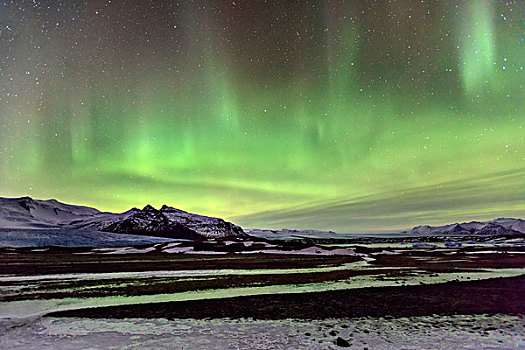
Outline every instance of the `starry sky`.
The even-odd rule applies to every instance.
[[[423,224],[436,224],[504,216],[525,217],[525,2],[517,1],[466,0],[462,1],[211,1],[86,1],[0,0],[0,196],[31,196],[35,198],[55,198],[68,203],[94,206],[102,210],[123,211],[135,206],[168,204],[192,212],[226,218],[246,228],[309,228],[348,232],[387,231]]]

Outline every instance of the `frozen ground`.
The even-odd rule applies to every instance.
[[[44,247],[49,246],[72,247],[110,247],[153,244],[171,242],[176,240],[166,238],[126,234],[103,232],[90,230],[68,229],[10,229],[0,228],[0,247]]]
[[[328,349],[347,344],[360,349],[433,349],[438,348],[461,349],[525,349],[524,339],[525,323],[520,310],[521,278],[511,278],[525,273],[521,248],[490,247],[489,253],[467,254],[473,252],[484,252],[488,248],[390,249],[361,249],[354,247],[335,247],[353,253],[339,256],[317,253],[318,248],[307,250],[307,255],[233,254],[213,256],[196,256],[167,253],[163,249],[181,248],[182,243],[159,244],[154,252],[148,247],[137,247],[58,250],[52,248],[7,250],[2,255],[5,262],[0,280],[0,349],[243,349]],[[258,317],[246,305],[255,305],[255,309],[278,315],[280,310],[308,310],[302,321],[285,319],[289,317],[301,318],[298,312],[274,317],[274,321],[245,319],[239,317]],[[479,290],[477,299],[461,285],[487,279],[494,280],[475,284]],[[68,310],[63,318],[41,317],[51,312]],[[392,312],[397,300],[405,300],[398,311]],[[228,242],[225,246],[254,244],[250,242]],[[374,294],[377,287],[387,287],[380,296]],[[384,315],[406,316],[429,315],[434,316],[396,318]],[[432,305],[444,305],[446,312],[437,311]],[[509,314],[483,316],[484,312]],[[472,315],[442,317],[456,313]],[[353,313],[364,306],[366,313]],[[216,312],[234,310],[227,315]],[[354,318],[371,315],[384,317]],[[378,300],[387,300],[383,308]],[[326,311],[321,317],[311,316]],[[185,304],[189,312],[183,315]],[[158,304],[176,301],[183,303]],[[177,317],[202,318],[197,320]],[[213,317],[238,317],[233,319]]]
[[[435,316],[400,318],[367,318],[311,320],[282,320],[216,319],[208,320],[180,319],[172,321],[165,319],[122,319],[43,318],[1,333],[0,346],[5,349],[66,349],[70,350],[81,349],[340,349],[336,342],[338,337],[348,342],[351,348],[362,349],[525,349],[525,323],[523,317],[502,315],[459,315],[454,316]]]
[[[406,275],[388,277],[387,275],[367,275],[351,277],[345,280],[316,283],[243,287],[237,287],[191,291],[177,293],[128,296],[124,295],[114,295],[105,297],[87,298],[38,299],[7,302],[0,302],[0,321],[8,321],[14,324],[24,323],[28,319],[43,315],[50,312],[109,306],[128,305],[181,301],[226,298],[272,294],[304,293],[355,289],[373,287],[380,287],[404,285],[437,284],[456,280],[469,281],[481,280],[499,277],[510,277],[523,275],[524,269],[495,269],[482,271],[438,273],[429,274],[415,271]],[[3,292],[10,293],[5,288]]]

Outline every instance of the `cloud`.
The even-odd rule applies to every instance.
[[[358,232],[403,229],[419,224],[441,224],[455,221],[490,218],[503,215],[510,216],[523,216],[525,209],[523,202],[525,188],[521,186],[525,173],[525,167],[514,170],[494,173],[487,176],[469,177],[436,185],[422,186],[377,193],[355,198],[341,198],[335,201],[318,202],[285,209],[258,212],[234,218],[239,224],[252,227],[275,228],[302,228],[329,229],[341,232]]]

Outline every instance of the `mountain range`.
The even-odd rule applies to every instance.
[[[525,235],[525,220],[512,218],[499,218],[488,221],[474,221],[462,223],[457,223],[441,226],[430,226],[426,225],[422,226],[415,226],[411,231],[406,231],[407,235],[415,234],[420,235],[437,235],[441,236],[446,235],[471,236],[476,236],[480,235],[487,236],[520,236]]]
[[[160,209],[156,209],[150,205],[146,205],[143,209],[134,208],[122,213],[102,212],[94,208],[83,206],[65,204],[53,199],[47,200],[35,200],[30,197],[12,198],[0,198],[0,229],[57,229],[93,231],[137,235],[175,239],[195,239],[218,238],[247,235],[241,227],[219,218],[209,217],[195,214],[164,205]],[[414,236],[525,236],[525,220],[510,218],[499,218],[491,221],[475,221],[439,226],[417,226],[410,230],[399,233],[409,237]],[[283,239],[299,237],[319,237],[328,239],[361,236],[367,235],[337,234],[331,231],[327,232],[314,230],[265,230],[253,229],[247,231],[249,235],[266,239],[276,238]]]
[[[417,226],[410,230],[399,232],[382,232],[356,234],[348,233],[336,233],[332,231],[306,230],[301,230],[283,229],[279,230],[259,229],[250,229],[246,231],[248,235],[269,239],[274,239],[278,238],[283,240],[306,238],[329,239],[337,238],[340,239],[353,239],[361,237],[380,237],[387,238],[395,236],[417,237],[426,236],[525,236],[525,220],[512,218],[499,218],[488,221],[475,221],[437,226],[428,226],[430,225]]]
[[[12,198],[0,198],[0,228],[9,229],[55,229],[53,228],[88,230],[117,233],[184,239],[218,238],[232,236],[245,236],[243,228],[219,218],[209,217],[190,213],[165,205],[158,209],[148,205],[141,209],[134,208],[122,213],[102,212],[94,208],[65,204],[53,199],[49,200],[35,200],[30,197]]]

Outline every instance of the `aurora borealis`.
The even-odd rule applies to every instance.
[[[361,232],[407,228],[417,224],[433,224],[506,216],[525,217],[525,3],[520,1],[228,1],[33,1],[0,1],[0,196],[31,196],[93,206],[103,210],[122,211],[149,203],[159,207],[164,203],[193,212],[227,218],[245,227],[330,229],[342,232]]]

